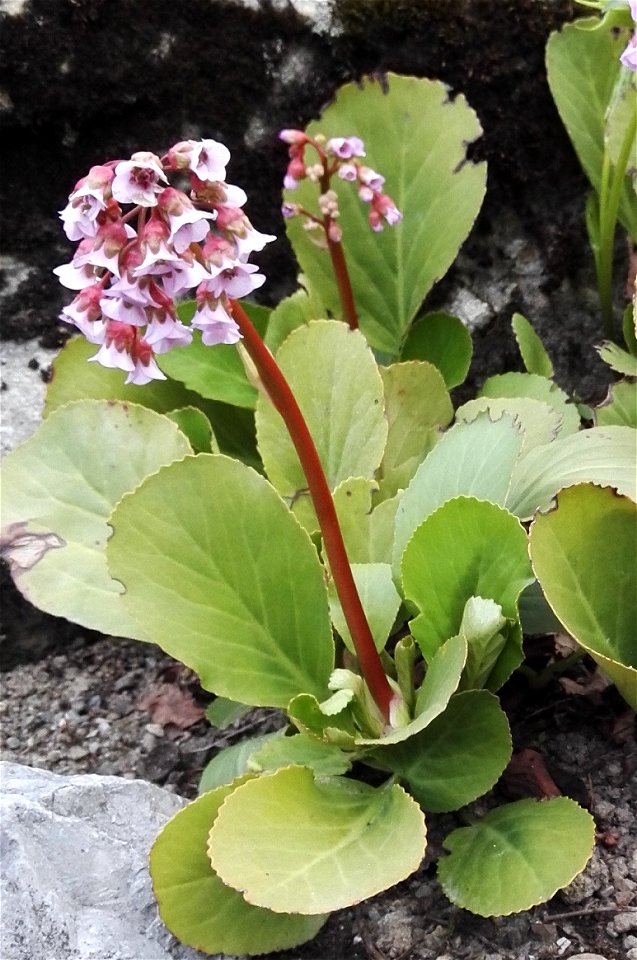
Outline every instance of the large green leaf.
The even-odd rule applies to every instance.
[[[300,765],[308,767],[314,771],[317,776],[334,776],[346,773],[351,768],[351,755],[349,756],[336,746],[306,734],[300,733],[293,736],[287,736],[271,739],[252,755],[249,762],[250,769],[257,771],[272,771],[292,765]]]
[[[222,451],[230,455],[239,457],[255,467],[259,465],[255,439],[254,418],[252,411],[205,399],[176,380],[154,380],[142,387],[135,385],[125,385],[121,370],[103,368],[100,364],[87,362],[97,349],[82,337],[76,337],[67,342],[53,363],[53,377],[47,388],[44,415],[47,416],[60,406],[72,401],[87,398],[131,402],[164,413],[187,407],[199,408],[213,425],[215,437]]]
[[[460,495],[471,496],[498,504],[504,504],[508,494],[511,474],[524,442],[524,433],[508,414],[493,423],[487,413],[481,413],[470,423],[459,423],[449,430],[421,465],[402,497],[396,513],[393,565],[395,576],[399,575],[402,556],[405,546],[416,529],[429,515],[447,500]]]
[[[388,424],[388,435],[379,474],[380,491],[383,499],[388,499],[407,486],[418,467],[438,440],[439,430],[449,424],[453,417],[453,407],[442,375],[436,366],[428,362],[409,361],[380,368],[385,396],[385,411]]]
[[[2,509],[5,542],[4,550],[19,589],[40,609],[104,633],[149,640],[147,633],[130,615],[122,601],[122,587],[111,579],[106,566],[105,546],[110,532],[108,519],[117,501],[159,468],[192,452],[188,440],[168,418],[135,404],[83,399],[66,405],[51,413],[32,437],[5,458],[2,469],[3,488]]]
[[[367,224],[368,208],[359,199],[354,185],[333,177],[332,187],[338,193],[344,248],[361,327],[372,346],[392,356],[397,356],[409,325],[433,284],[447,272],[477,215],[485,192],[486,165],[466,161],[467,146],[482,134],[477,118],[462,95],[452,98],[442,82],[389,74],[380,79],[370,78],[343,86],[319,119],[306,129],[310,135],[322,133],[329,137],[356,135],[364,140],[367,152],[365,163],[386,177],[385,189],[403,214],[402,223],[375,235]],[[329,255],[319,252],[304,228],[302,216],[287,220],[288,234],[303,270],[331,312],[338,317],[343,316]],[[285,193],[286,200],[317,211],[318,191],[316,185],[304,180],[297,191]]]
[[[244,465],[223,456],[204,454],[159,472],[118,505],[111,520],[115,532],[107,548],[111,573],[126,586],[125,605],[157,644],[198,673],[204,688],[245,703],[285,707],[290,699],[300,692],[324,694],[333,664],[333,649],[323,573],[313,544],[268,482]]]
[[[327,313],[317,296],[310,290],[302,288],[282,300],[271,313],[264,339],[266,344],[272,352],[276,353],[279,347],[293,330],[313,320],[326,318]]]
[[[466,497],[459,497],[448,501],[425,520],[414,533],[405,550],[402,563],[402,581],[406,597],[416,603],[421,613],[411,622],[411,631],[421,647],[426,660],[430,659],[446,640],[460,632],[467,601],[474,597],[494,600],[502,609],[504,616],[514,624],[494,664],[488,680],[489,689],[497,689],[521,661],[521,635],[518,624],[518,599],[521,592],[533,579],[528,557],[526,533],[517,519],[507,511],[492,503]]]
[[[305,914],[322,913],[352,905],[391,886],[410,875],[418,867],[424,853],[426,833],[423,816],[417,804],[397,785],[375,788],[343,777],[315,780],[309,768],[293,766],[242,784],[226,799],[210,833],[209,855],[215,869],[226,883],[241,891],[248,902],[273,910]]]
[[[554,407],[545,402],[527,397],[480,397],[469,400],[456,410],[456,422],[472,422],[480,412],[487,411],[492,419],[496,420],[504,413],[512,415],[520,426],[524,435],[522,454],[536,446],[552,442],[558,435],[563,424],[563,417]]]
[[[496,697],[484,690],[471,690],[453,696],[444,712],[432,721],[424,730],[408,741],[378,750],[374,755],[376,760],[408,782],[410,791],[425,811],[440,812],[455,810],[471,802],[491,788],[498,779],[509,761],[512,749],[511,737],[507,719]]]
[[[549,39],[546,58],[549,86],[562,120],[572,141],[581,164],[598,194],[601,186],[608,110],[622,69],[619,58],[629,38],[628,19],[623,20],[623,29],[618,29],[618,11],[612,11],[601,21],[594,17],[565,24],[560,32],[553,33]],[[623,187],[618,217],[633,238],[637,240],[637,197],[628,178]]]
[[[451,853],[438,862],[438,877],[446,894],[452,902],[481,916],[501,916],[524,910],[547,900],[559,889],[567,885],[584,868],[592,853],[596,826],[590,814],[565,796],[543,801],[525,799],[490,811],[478,824],[454,830],[443,843]]]
[[[298,329],[287,338],[278,351],[277,360],[294,393],[314,441],[331,490],[349,477],[372,477],[381,461],[387,435],[387,424],[384,414],[382,381],[372,354],[361,334],[336,321],[316,321]],[[259,396],[256,415],[258,443],[268,477],[283,497],[289,500],[295,513],[309,529],[316,530],[318,526],[307,488],[307,482],[290,436],[280,415],[266,397]]]
[[[559,620],[610,676],[633,709],[637,709],[637,648],[635,630],[637,618],[637,505],[630,500],[617,495],[614,490],[588,485],[580,485],[562,491],[557,498],[557,506],[547,514],[537,516],[532,526],[530,544],[533,567],[547,599]]]
[[[433,363],[443,375],[446,385],[450,389],[464,382],[469,369],[472,355],[472,342],[470,333],[459,318],[444,312],[432,312],[426,314],[410,328],[401,353],[401,360],[423,360]]]
[[[580,483],[589,482],[604,486],[613,486],[622,494],[637,500],[637,431],[623,425],[591,428],[532,449],[513,469],[510,489],[505,504],[508,509],[522,519],[529,519],[538,511],[548,508],[554,496],[560,489]]]
[[[153,845],[150,855],[150,870],[162,920],[175,936],[187,945],[208,953],[223,953],[256,955],[295,946],[313,938],[326,920],[326,916],[305,916],[276,913],[248,904],[238,891],[225,885],[214,871],[206,852],[209,832],[225,800],[245,779],[220,787],[203,795],[180,811],[167,823]]]

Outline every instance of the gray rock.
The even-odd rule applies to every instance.
[[[0,934],[0,956],[5,960],[196,960],[204,956],[178,943],[163,926],[156,909],[147,867],[148,850],[160,828],[186,801],[144,781],[92,775],[65,776],[8,762],[0,764],[2,794],[0,804],[0,847],[2,859],[2,930]]]

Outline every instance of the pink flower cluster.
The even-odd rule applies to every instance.
[[[77,183],[61,216],[68,239],[79,242],[72,260],[54,270],[63,285],[79,293],[62,312],[61,319],[75,325],[100,350],[90,359],[128,373],[126,383],[144,384],[153,379],[165,379],[154,358],[172,348],[190,343],[195,329],[200,329],[204,345],[237,343],[241,334],[231,315],[229,300],[243,297],[263,284],[266,279],[247,258],[276,238],[256,231],[241,208],[248,198],[242,189],[224,182],[230,153],[223,144],[209,140],[177,142],[162,159],[150,152],[134,153],[130,160],[112,161],[94,167]],[[179,321],[175,302],[194,290],[196,309],[190,328]],[[167,172],[189,178],[190,195],[170,185]]]
[[[286,129],[280,132],[279,138],[289,146],[289,161],[283,185],[289,190],[294,190],[304,178],[319,184],[321,191],[319,206],[324,219],[320,220],[295,203],[285,203],[282,209],[283,215],[287,218],[301,214],[306,217],[306,227],[311,230],[323,225],[330,240],[339,241],[341,236],[340,228],[334,222],[339,215],[336,191],[329,189],[330,180],[334,174],[340,179],[357,184],[358,194],[362,201],[370,204],[368,222],[376,233],[384,229],[384,223],[395,225],[401,221],[402,215],[391,198],[382,192],[385,178],[360,160],[366,155],[363,141],[355,136],[326,139],[322,137],[309,138],[303,131]],[[312,147],[316,154],[315,162],[307,162],[306,151],[308,146]]]
[[[632,71],[637,72],[637,30],[634,30],[630,39],[620,58],[621,63]],[[629,5],[631,16],[633,22],[637,27],[637,0],[629,0]]]

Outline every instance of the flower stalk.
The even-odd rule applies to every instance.
[[[313,440],[295,397],[273,356],[263,342],[240,304],[231,300],[231,313],[241,332],[244,346],[256,367],[263,386],[275,408],[283,418],[300,460],[320,526],[324,545],[339,599],[353,640],[361,670],[372,696],[387,724],[389,722],[391,702],[395,696],[384,671],[356,587],[347,555],[332,496]]]

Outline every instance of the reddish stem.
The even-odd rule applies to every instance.
[[[337,283],[346,321],[351,329],[358,329],[359,325],[357,313],[347,265],[341,241],[335,241],[330,238],[329,231],[330,218],[326,217],[325,230],[328,248],[331,258],[333,268]]]
[[[295,397],[272,355],[263,342],[238,301],[231,301],[231,312],[242,333],[244,345],[256,367],[263,386],[275,408],[283,418],[302,466],[319,523],[334,582],[353,641],[363,676],[384,719],[388,722],[390,705],[394,694],[383,669],[356,587],[347,556],[331,493],[313,440]]]

